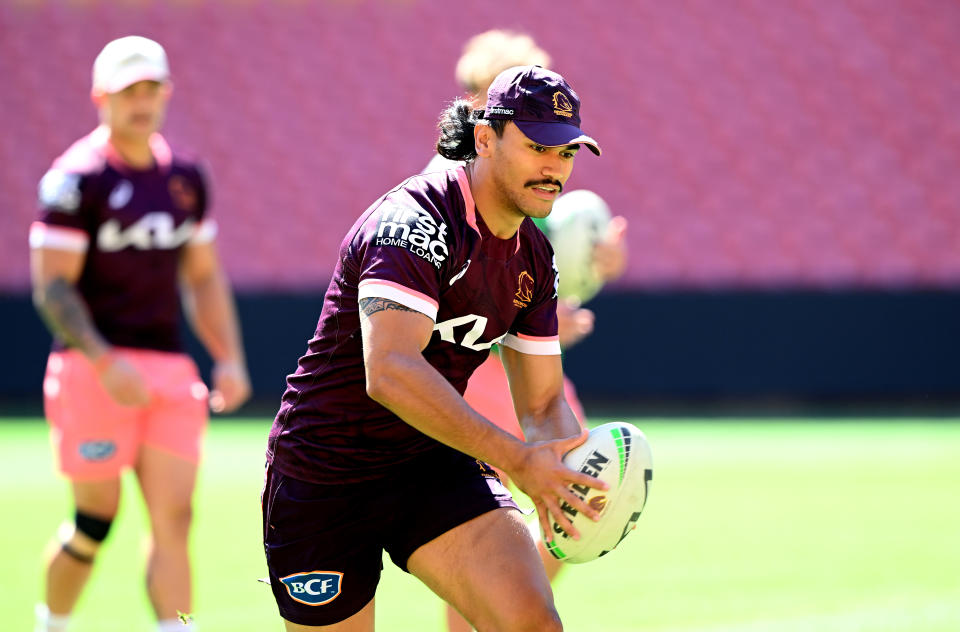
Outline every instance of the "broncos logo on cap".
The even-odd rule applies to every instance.
[[[553,101],[554,111],[556,115],[564,117],[573,117],[573,106],[568,97],[562,91],[556,91],[553,96]]]

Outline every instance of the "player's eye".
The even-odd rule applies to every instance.
[[[536,144],[532,144],[531,147],[533,150],[539,153],[542,153],[546,151],[546,147],[541,145]]]

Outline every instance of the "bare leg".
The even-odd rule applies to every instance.
[[[549,580],[552,582],[563,567],[564,563],[552,556],[547,550],[543,542],[538,537],[537,542],[537,549],[544,566],[545,571]]]
[[[447,532],[417,549],[408,561],[408,569],[481,631],[495,630],[499,632],[556,632],[562,629],[548,581],[527,528],[518,512],[508,509],[498,509],[486,513]]]
[[[192,500],[197,471],[196,464],[165,451],[144,445],[140,450],[136,472],[150,517],[151,535],[147,567],[147,586],[149,597],[158,620],[175,619],[179,612],[191,613],[191,576],[188,547],[188,537],[192,519]]]
[[[346,620],[339,623],[327,626],[308,626],[297,624],[284,620],[286,632],[307,632],[316,631],[339,632],[373,632],[375,625],[375,600],[372,600],[357,613]]]
[[[89,578],[92,568],[92,561],[100,547],[100,543],[72,529],[72,521],[65,525],[55,544],[47,566],[45,596],[47,606],[53,615],[66,615],[72,611]],[[78,511],[106,520],[111,520],[115,517],[119,503],[120,489],[119,477],[105,480],[73,482],[72,489],[75,505]],[[65,542],[76,553],[91,560],[82,561],[67,553],[61,546]]]
[[[531,533],[536,539],[536,547],[544,567],[548,579],[552,582],[564,565],[560,560],[558,560],[549,553],[542,541],[533,534],[537,525],[533,525],[533,529]],[[446,616],[447,628],[449,632],[470,632],[474,629],[455,608],[448,604],[446,606]]]

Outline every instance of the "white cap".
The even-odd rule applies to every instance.
[[[97,56],[93,66],[93,79],[92,92],[97,93],[117,93],[135,82],[146,80],[163,81],[169,78],[169,67],[165,51],[158,42],[139,36],[127,36],[109,42]]]

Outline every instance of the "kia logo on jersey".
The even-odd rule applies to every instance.
[[[132,225],[123,228],[120,221],[114,218],[102,224],[97,232],[97,244],[99,249],[106,252],[115,252],[131,247],[141,250],[158,249],[175,249],[188,241],[196,232],[196,222],[189,218],[177,226],[173,216],[165,212],[151,212],[144,215]]]
[[[341,593],[343,573],[334,571],[311,571],[292,574],[279,579],[285,586],[291,598],[297,602],[313,606],[323,605],[337,598]]]

